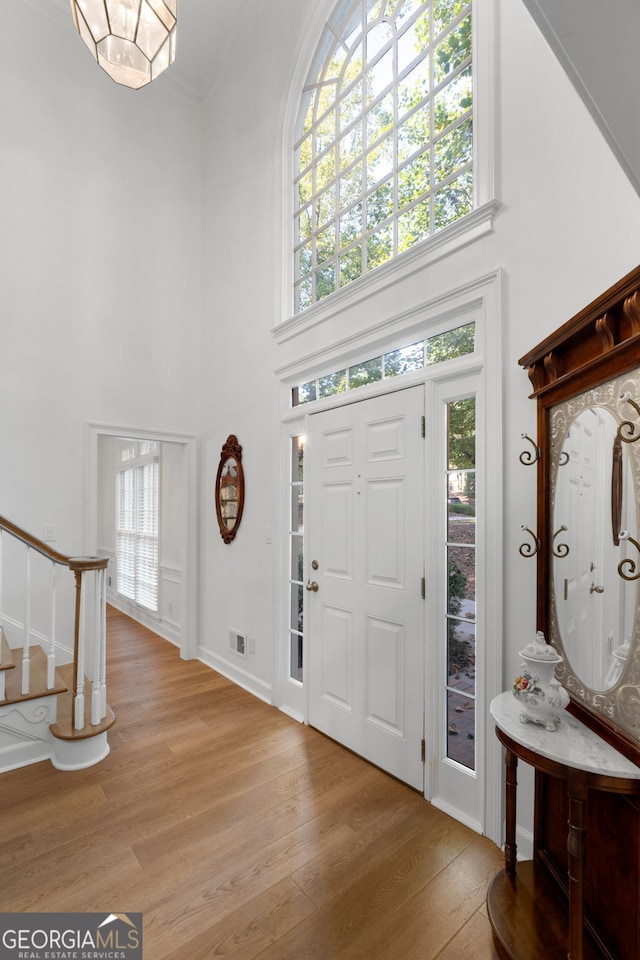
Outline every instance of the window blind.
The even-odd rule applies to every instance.
[[[143,464],[118,471],[116,475],[116,530],[117,592],[156,613],[158,608],[158,531],[159,467],[158,460],[154,459]]]

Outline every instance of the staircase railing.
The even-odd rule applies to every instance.
[[[4,558],[4,537],[8,536],[24,545],[25,579],[21,668],[21,690],[24,697],[32,693],[31,661],[30,650],[32,643],[32,556],[34,551],[50,563],[49,634],[45,639],[47,662],[46,689],[51,690],[55,687],[58,571],[62,567],[69,569],[75,580],[75,606],[73,619],[73,727],[77,732],[85,728],[85,676],[90,682],[90,723],[96,725],[105,719],[107,712],[106,687],[106,600],[105,573],[109,558],[65,556],[0,515],[0,629],[4,621],[3,585],[5,581]],[[0,705],[5,698],[4,679],[0,695]],[[0,666],[2,666],[2,646],[0,642]],[[0,679],[6,671],[1,670]]]

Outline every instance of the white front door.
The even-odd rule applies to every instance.
[[[309,721],[315,727],[411,786],[423,790],[424,682],[423,652],[424,602],[422,598],[423,550],[424,442],[420,431],[425,399],[422,385],[312,415],[306,445],[309,485],[308,513],[309,535],[306,553],[308,649]]]

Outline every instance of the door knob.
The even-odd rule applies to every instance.
[[[604,587],[599,585],[597,586],[592,583],[590,587],[590,592],[591,594],[595,592],[595,593],[602,594],[604,591]]]
[[[317,592],[319,588],[319,584],[315,581],[311,581],[310,578],[307,582],[306,586],[306,590],[308,591]]]

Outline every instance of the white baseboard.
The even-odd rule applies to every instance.
[[[107,603],[126,615],[141,623],[150,630],[179,648],[181,647],[180,629],[179,625],[167,620],[159,619],[136,604],[128,601],[115,593],[107,590]]]
[[[435,798],[430,801],[432,805],[446,814],[469,828],[479,834],[483,833],[481,823],[462,812],[451,805],[437,798]]]
[[[199,646],[196,652],[197,658],[203,663],[266,703],[272,705],[272,686],[266,683],[235,664]]]
[[[517,860],[529,860],[533,858],[533,832],[517,827],[516,831]]]
[[[283,713],[299,723],[304,723],[304,716],[301,712],[297,711],[285,706],[280,706],[278,709]]]

